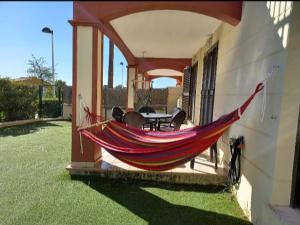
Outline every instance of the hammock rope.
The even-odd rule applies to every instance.
[[[112,155],[118,159],[132,166],[147,170],[155,170],[159,171],[171,169],[175,167],[191,160],[217,141],[223,134],[235,121],[239,120],[255,96],[264,88],[263,83],[259,83],[255,90],[243,104],[238,108],[230,113],[223,115],[218,119],[211,123],[203,126],[197,126],[176,131],[163,132],[157,131],[150,131],[134,128],[115,121],[109,121],[99,122],[100,130],[93,129],[98,125],[93,124],[86,128],[79,129],[79,132],[86,138],[102,147]],[[86,119],[93,122],[96,115],[92,113],[86,108]]]
[[[98,126],[103,124],[101,123],[102,117],[94,113],[90,112],[89,108],[83,98],[80,92],[79,94],[78,94],[79,104],[79,116],[80,126],[77,131],[79,131],[80,150],[82,156],[83,154],[83,149],[82,136],[82,132],[80,132],[80,130]],[[82,119],[82,112],[83,110],[86,114],[85,119]],[[85,122],[90,125],[83,126],[84,123],[85,125]],[[97,122],[95,123],[93,122],[95,121]],[[100,121],[101,122],[98,122],[96,121]]]

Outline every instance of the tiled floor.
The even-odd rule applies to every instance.
[[[215,170],[214,165],[215,164],[207,160],[204,154],[203,155],[199,155],[195,160],[194,169],[190,169],[190,164],[189,162],[180,166],[177,167],[171,170],[164,171],[165,173],[169,173],[171,172],[176,173],[197,174],[208,174],[221,175],[225,175],[226,173],[225,168],[221,167],[219,165],[217,170]],[[111,155],[103,149],[102,152],[102,160],[99,166],[101,170],[121,170],[138,171],[142,171],[144,170],[129,165],[119,160]]]

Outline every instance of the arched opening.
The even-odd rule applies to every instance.
[[[176,87],[177,80],[175,79],[177,78],[169,77],[160,77],[152,79],[152,84],[153,88],[161,88]]]
[[[127,101],[127,66],[128,64],[126,59],[122,53],[117,46],[113,42],[113,48],[111,53],[110,50],[110,39],[104,35],[103,40],[103,95],[102,114],[105,120],[110,119],[111,117],[111,110],[113,106],[117,105],[124,110],[126,109]],[[110,61],[110,57],[112,57],[111,63]],[[110,63],[112,64],[110,69]],[[111,76],[111,79],[108,77]]]

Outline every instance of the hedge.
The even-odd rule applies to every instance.
[[[61,116],[61,105],[59,104],[59,100],[56,98],[44,98],[42,104],[42,117],[54,118],[57,117]]]
[[[36,115],[38,105],[36,99],[37,99],[38,91],[36,87],[34,87],[22,84],[11,82],[11,80],[7,78],[0,78],[0,121],[13,121],[18,120],[31,119],[35,118],[35,113]]]

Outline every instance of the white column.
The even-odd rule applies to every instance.
[[[83,121],[84,117],[83,104],[91,109],[92,105],[92,54],[93,28],[89,26],[77,26],[77,77],[76,90],[77,88],[76,103],[77,107],[76,114],[76,126],[80,126]]]
[[[129,65],[127,72],[127,109],[134,109],[134,90],[135,92],[134,84],[136,72],[136,68],[134,67],[130,67]],[[137,83],[136,84],[137,86]]]
[[[84,139],[80,142],[79,132],[76,130],[82,125],[86,125],[88,122],[84,119],[86,114],[83,108],[88,107],[91,112],[98,115],[101,115],[101,104],[102,82],[102,70],[103,64],[102,60],[103,50],[102,48],[103,36],[99,29],[91,24],[83,24],[79,22],[72,22],[73,28],[73,68],[72,111],[72,149],[71,166],[80,167],[93,167],[101,158],[101,150],[97,145]]]
[[[142,89],[143,83],[143,75],[142,74],[138,74],[137,77],[137,87],[138,89]]]

